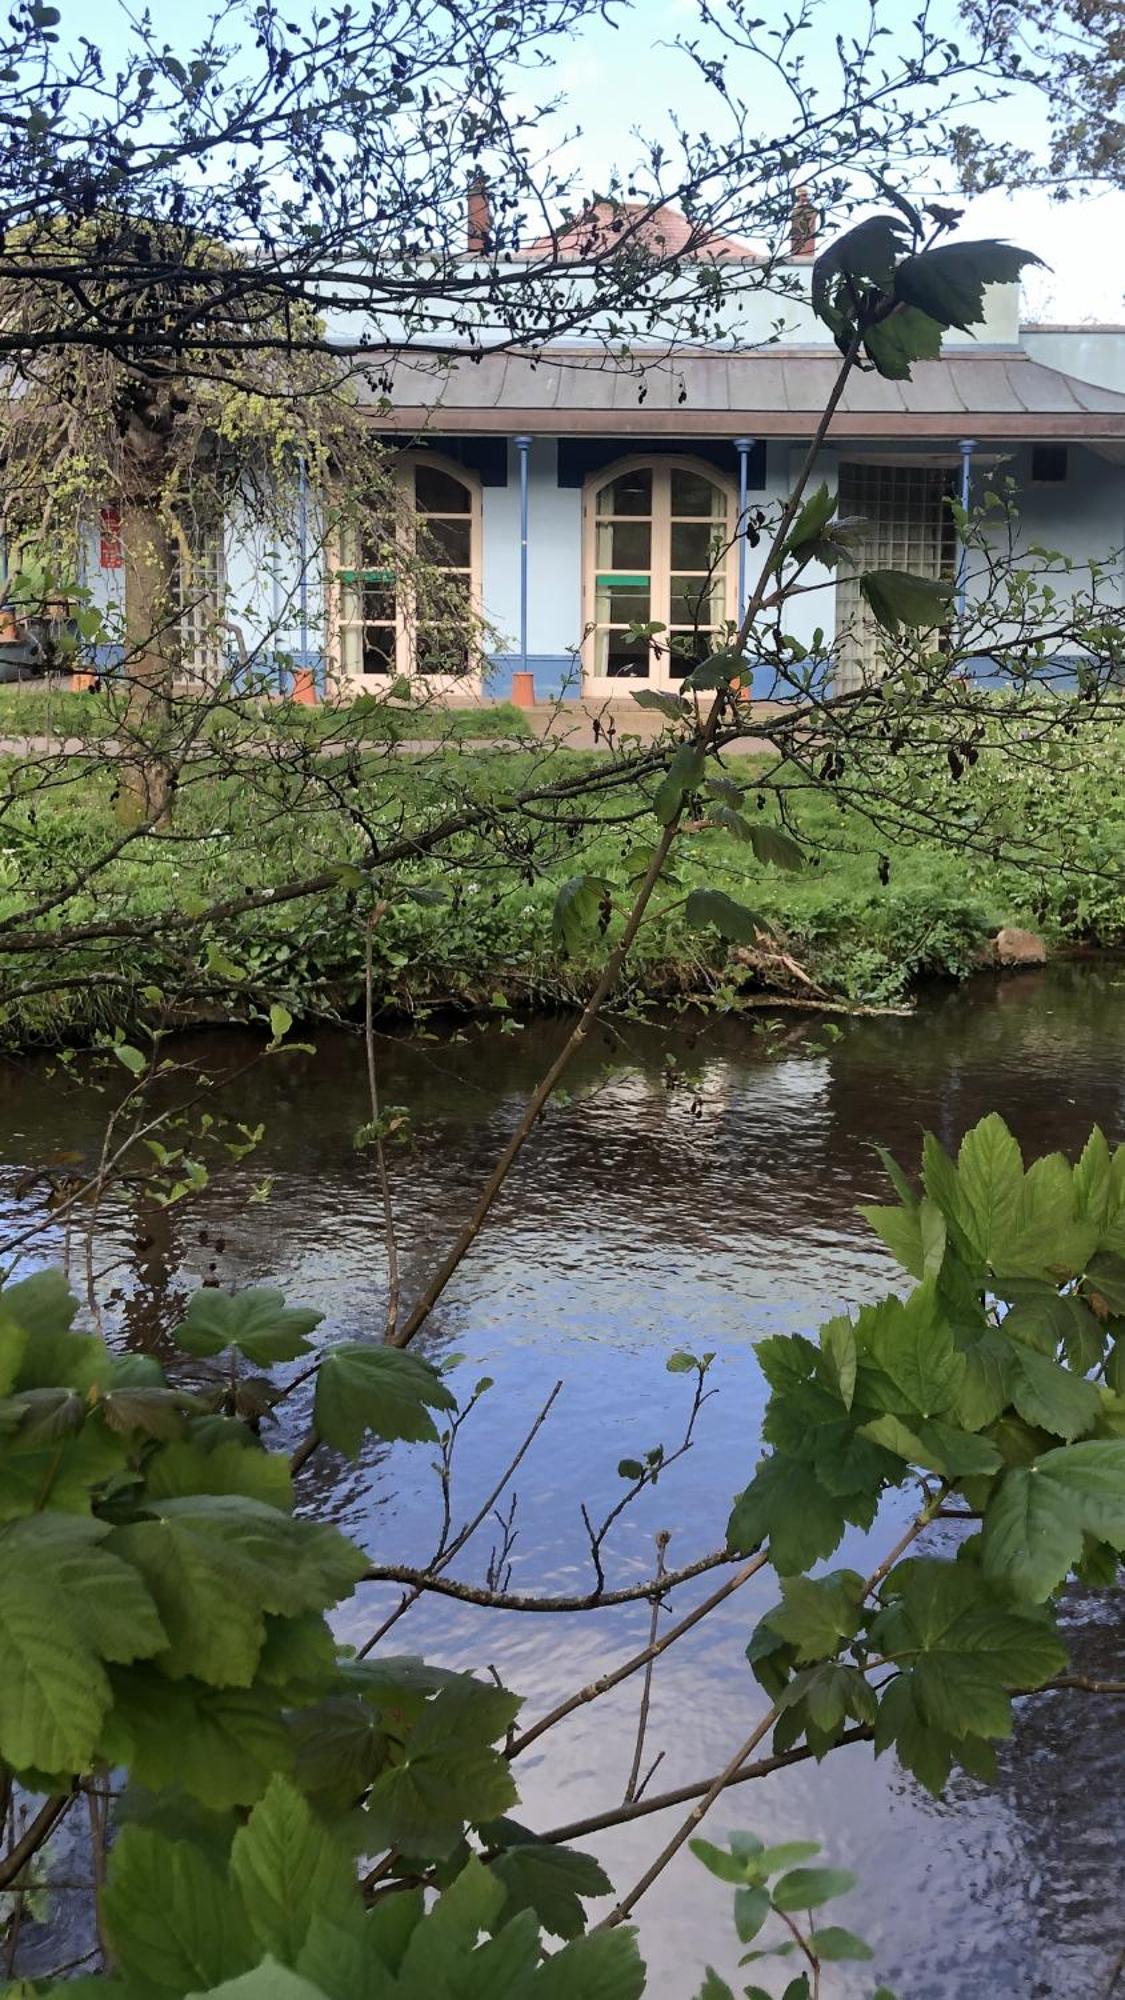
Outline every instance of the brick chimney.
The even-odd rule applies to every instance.
[[[793,258],[814,257],[816,252],[817,213],[810,200],[807,187],[797,187],[791,214],[790,253]]]
[[[492,217],[487,185],[483,175],[477,173],[470,180],[467,199],[467,251],[472,256],[484,256],[490,248]]]

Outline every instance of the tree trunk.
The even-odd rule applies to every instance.
[[[155,817],[159,823],[170,817],[174,777],[168,742],[180,653],[178,546],[156,501],[162,482],[162,445],[158,433],[134,423],[133,439],[142,473],[140,494],[123,506],[121,524],[125,590],[125,672],[129,695],[127,716],[132,743],[124,745],[120,763],[118,801],[119,815],[127,822]]]

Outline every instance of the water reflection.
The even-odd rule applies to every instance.
[[[1095,1119],[1122,1138],[1125,972],[1103,967],[1061,971],[930,999],[912,1018],[848,1021],[835,1033],[790,1017],[765,1030],[737,1022],[608,1024],[526,1150],[490,1225],[424,1337],[429,1347],[464,1353],[464,1379],[498,1378],[466,1427],[457,1477],[458,1516],[470,1515],[559,1377],[565,1389],[521,1469],[512,1587],[565,1590],[590,1583],[578,1506],[607,1507],[618,1494],[617,1460],[677,1436],[688,1390],[663,1364],[674,1345],[715,1347],[719,1386],[690,1457],[623,1519],[611,1545],[614,1579],[649,1573],[656,1530],[671,1529],[673,1562],[716,1545],[730,1500],[753,1464],[763,1394],[752,1345],[764,1332],[811,1329],[831,1310],[878,1294],[892,1270],[856,1215],[857,1203],[884,1196],[876,1141],[912,1164],[927,1126],[951,1143],[985,1110],[1000,1108],[1028,1150],[1079,1146]],[[1113,1708],[1076,1696],[1045,1696],[1026,1704],[995,1791],[964,1782],[939,1806],[862,1747],[728,1797],[715,1823],[818,1836],[862,1873],[868,1891],[840,1909],[879,1945],[879,1970],[911,2000],[1100,1994],[1115,1953],[1116,1849],[1125,1826],[1124,1754]],[[274,1281],[325,1311],[330,1334],[374,1337],[381,1327],[383,1258],[373,1174],[351,1143],[366,1104],[360,1041],[344,1033],[320,1037],[317,1053],[257,1067],[231,1087],[231,1109],[266,1128],[261,1148],[189,1207],[164,1212],[135,1188],[107,1202],[93,1258],[119,1339],[162,1352],[190,1285],[211,1272],[230,1282]],[[406,1291],[443,1250],[565,1026],[548,1024],[383,1041],[383,1101],[409,1107],[415,1143],[394,1167]],[[571,1621],[502,1615],[430,1598],[396,1629],[395,1642],[454,1664],[496,1668],[526,1695],[529,1716],[644,1642],[647,1607]],[[769,1588],[740,1596],[659,1664],[650,1740],[664,1751],[654,1791],[712,1772],[749,1728],[758,1698],[740,1653]],[[10,1062],[0,1069],[0,1197],[9,1218],[42,1202],[21,1178],[63,1152],[96,1158],[106,1101],[43,1062]],[[324,1504],[379,1557],[409,1561],[425,1556],[438,1529],[437,1491],[425,1451],[374,1452],[355,1470],[315,1459],[308,1475]],[[521,1779],[532,1822],[553,1824],[602,1807],[627,1776],[637,1691],[631,1684],[578,1714],[524,1760]],[[707,1959],[728,1977],[735,1969],[728,1894],[688,1860],[673,1868],[641,1914],[654,1995],[685,2000]],[[1121,1634],[1116,1611],[1077,1597],[1071,1609],[1078,1658],[1111,1673]],[[642,1866],[673,1823],[663,1814],[589,1843],[623,1882]],[[243,1036],[204,1036],[184,1044],[189,1061],[235,1067],[251,1050]],[[365,1638],[396,1597],[371,1589],[347,1609],[347,1636]],[[456,1567],[480,1580],[491,1542],[487,1529]],[[61,1254],[62,1225],[36,1255]]]

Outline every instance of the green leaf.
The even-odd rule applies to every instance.
[[[1015,1467],[1004,1474],[986,1510],[980,1556],[985,1573],[1005,1581],[1013,1590],[1038,1602],[1046,1599],[1081,1557],[1085,1534],[1125,1551],[1125,1439],[1081,1442],[1046,1452],[1027,1467]]]
[[[286,1778],[276,1776],[233,1840],[230,1871],[239,1888],[259,1950],[271,1953],[284,1964],[295,1965],[315,1913],[329,1920],[346,1920],[356,1907],[355,1866],[348,1852],[313,1815],[305,1799]]]
[[[773,1889],[773,1904],[780,1911],[791,1912],[817,1908],[826,1902],[846,1893],[854,1887],[858,1878],[848,1870],[820,1866],[819,1868],[797,1868],[782,1876]]]
[[[1115,1313],[1125,1313],[1125,1258],[1113,1253],[1101,1252],[1091,1256],[1086,1269],[1086,1277],[1089,1284],[1100,1294]]]
[[[956,327],[965,331],[984,319],[984,294],[989,285],[1015,282],[1027,265],[1043,266],[1041,257],[994,239],[942,244],[902,260],[896,272],[894,289],[898,300],[928,315],[943,328]]]
[[[750,825],[750,838],[756,858],[759,862],[770,864],[789,872],[800,872],[804,866],[804,855],[798,843],[780,828],[758,821]]]
[[[321,1322],[325,1315],[312,1309],[287,1307],[282,1292],[258,1287],[233,1295],[210,1286],[198,1289],[191,1298],[185,1319],[172,1335],[178,1345],[192,1355],[210,1357],[234,1346],[258,1366],[266,1366],[310,1352],[307,1337]]]
[[[892,1414],[888,1413],[862,1426],[860,1433],[910,1463],[955,1478],[989,1474],[999,1469],[1002,1462],[1000,1453],[990,1441],[934,1420],[921,1420],[911,1427]]]
[[[995,1266],[1002,1263],[1004,1250],[1018,1232],[1024,1178],[1023,1165],[1018,1144],[1000,1116],[994,1113],[981,1120],[963,1139],[958,1156],[957,1169],[963,1216],[979,1251]]]
[[[750,944],[755,942],[760,921],[751,911],[721,890],[697,889],[689,892],[685,907],[685,920],[691,929],[715,928],[725,939]]]
[[[919,577],[906,572],[889,570],[863,572],[859,580],[861,592],[879,625],[894,637],[904,627],[916,630],[929,630],[939,627],[948,616],[952,594],[952,585],[941,580]]]
[[[1009,1385],[1011,1398],[1018,1412],[1026,1422],[1070,1442],[1092,1428],[1101,1412],[1101,1397],[1097,1384],[1071,1372],[1035,1350],[1014,1341],[1010,1343]]]
[[[118,1960],[128,1979],[141,1983],[145,1992],[181,1995],[195,1985],[206,1988],[253,1965],[258,1958],[241,1905],[227,1882],[197,1846],[133,1825],[126,1825],[114,1841],[104,1902],[105,1923]]]
[[[552,917],[552,927],[555,938],[573,954],[579,951],[600,919],[612,886],[606,878],[582,874],[571,878],[560,886],[556,896]]]
[[[508,1762],[492,1745],[513,1720],[520,1706],[519,1698],[456,1675],[424,1707],[403,1745],[403,1761],[384,1771],[372,1787],[365,1812],[371,1847],[395,1846],[412,1855],[440,1858],[454,1852],[467,1822],[476,1825],[504,1814],[517,1797]]]
[[[270,1006],[269,1013],[269,1020],[272,1038],[276,1042],[282,1041],[293,1025],[293,1018],[289,1010],[279,1003]]]
[[[741,1886],[747,1883],[749,1871],[746,1858],[722,1848],[699,1836],[688,1842],[691,1852],[712,1875],[725,1882]]]
[[[377,1711],[358,1694],[334,1693],[295,1714],[292,1725],[296,1756],[295,1775],[301,1789],[323,1810],[342,1814],[355,1804],[388,1761],[388,1740]]]
[[[957,1350],[938,1299],[935,1280],[929,1278],[918,1285],[905,1302],[893,1296],[861,1312],[856,1326],[860,1345],[900,1394],[900,1408],[925,1417],[940,1414],[954,1406],[966,1375],[963,1357]]]
[[[674,721],[682,720],[685,712],[684,703],[678,695],[667,694],[655,689],[633,690],[632,697],[637,706],[643,709],[659,711]]]
[[[139,1668],[113,1671],[114,1706],[101,1745],[107,1763],[128,1764],[135,1781],[154,1791],[177,1785],[214,1812],[252,1804],[263,1792],[273,1772],[290,1768],[293,1745],[279,1708],[278,1689],[209,1689],[194,1681],[170,1681],[164,1674]]]
[[[855,1389],[858,1356],[855,1330],[850,1320],[842,1315],[826,1322],[820,1330],[820,1342],[841,1399],[846,1409],[851,1410]]]
[[[1007,1608],[971,1564],[920,1559],[900,1566],[887,1587],[897,1594],[872,1627],[873,1642],[908,1672],[916,1711],[923,1722],[955,1740],[966,1736],[1005,1737],[1011,1732],[1011,1691],[1038,1686],[1065,1668],[1067,1653],[1050,1624],[1038,1616]]]
[[[207,1448],[192,1438],[174,1441],[150,1459],[146,1468],[146,1496],[150,1501],[179,1498],[194,1494],[238,1494],[285,1512],[291,1512],[293,1499],[292,1480],[287,1461],[281,1453],[265,1451],[248,1434],[244,1441],[230,1439]]]
[[[135,1047],[126,1043],[115,1043],[113,1047],[113,1053],[122,1064],[135,1076],[142,1074],[147,1066],[147,1059],[143,1053]]]
[[[658,821],[665,826],[671,824],[682,808],[686,795],[699,785],[705,770],[705,755],[691,743],[684,743],[677,749],[655,794],[654,808]]]
[[[350,1592],[367,1567],[363,1554],[332,1527],[307,1519],[296,1519],[244,1496],[203,1494],[148,1503],[148,1518],[115,1531],[108,1546],[139,1570],[158,1608],[168,1640],[160,1664],[173,1677],[190,1674],[213,1685],[248,1687],[254,1678],[265,1638],[265,1613],[291,1615],[326,1609]]]
[[[762,1460],[750,1484],[735,1502],[727,1530],[728,1547],[737,1552],[752,1552],[768,1540],[771,1560],[780,1575],[793,1575],[809,1569],[817,1560],[832,1555],[842,1536],[846,1519],[839,1499],[825,1491],[809,1467],[776,1453]]]
[[[835,1962],[849,1960],[871,1960],[874,1956],[872,1949],[862,1938],[842,1927],[830,1926],[812,1932],[808,1938],[809,1947],[817,1958],[824,1962]]]
[[[864,341],[865,352],[882,377],[894,380],[909,379],[915,361],[941,358],[943,327],[927,314],[913,307],[900,305],[888,318],[867,328]]]
[[[78,1304],[61,1272],[51,1268],[5,1287],[0,1292],[0,1313],[25,1331],[28,1337],[23,1360],[14,1387],[20,1389],[69,1387],[83,1390],[108,1381],[111,1363],[104,1343],[96,1337],[75,1334],[69,1331]]]
[[[839,497],[832,493],[826,483],[822,484],[803,504],[785,543],[784,554],[794,556],[809,545],[819,540],[825,528],[836,512]]]
[[[326,2000],[323,1990],[268,1957],[253,1970],[217,1986],[195,1991],[185,1996],[185,2000]]]
[[[522,1910],[532,1911],[547,1934],[566,1941],[583,1933],[587,1923],[581,1899],[612,1895],[613,1885],[595,1858],[567,1847],[544,1843],[529,1836],[508,1846],[488,1864],[508,1892],[502,1913],[505,1922]]]
[[[635,1931],[622,1927],[607,1931],[601,1931],[569,1942],[557,1953],[545,1960],[538,1972],[532,1990],[536,2000],[639,2000],[645,1989],[645,1966],[639,1955]],[[492,2000],[486,1992],[478,2000]]]
[[[846,348],[847,340],[842,337],[846,324],[854,324],[854,300],[857,289],[864,291],[872,285],[882,294],[890,295],[894,283],[895,265],[908,235],[900,217],[882,214],[868,218],[839,237],[814,263],[811,286],[811,302],[814,313],[833,329],[839,344]]]
[[[352,1344],[333,1347],[324,1352],[317,1375],[313,1422],[320,1437],[349,1458],[356,1459],[368,1432],[383,1440],[434,1441],[438,1434],[428,1411],[455,1409],[456,1399],[434,1367],[419,1356],[394,1347]]]
[[[734,1900],[734,1916],[737,1933],[741,1943],[751,1943],[763,1926],[771,1911],[771,1899],[768,1890],[761,1885],[736,1888]]]
[[[8,1396],[18,1376],[28,1342],[28,1332],[11,1318],[0,1318],[0,1398]]]
[[[159,1652],[166,1639],[153,1601],[136,1572],[106,1549],[106,1525],[72,1515],[45,1512],[0,1529],[0,1755],[12,1769],[64,1775],[89,1770],[112,1697],[106,1663],[132,1661]]]
[[[711,1967],[707,1967],[703,1984],[699,1990],[695,2000],[736,2000],[733,1992],[729,1985],[718,1976]]]
[[[815,1579],[799,1575],[782,1581],[782,1603],[766,1615],[765,1622],[795,1649],[797,1661],[808,1661],[826,1657],[838,1651],[840,1638],[851,1638],[859,1629],[864,1581],[855,1571],[841,1570]]]

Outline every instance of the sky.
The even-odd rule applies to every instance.
[[[698,32],[697,0],[615,0],[616,27],[598,21],[563,41],[549,82],[535,81],[535,96],[540,103],[549,94],[563,99],[562,110],[545,133],[585,189],[605,185],[615,164],[628,167],[646,142],[667,132],[667,107],[672,106],[688,127],[704,128],[714,114],[714,99],[673,44],[677,36]],[[1036,252],[1049,268],[1025,273],[1025,320],[1125,323],[1125,192],[1083,196],[1060,205],[1041,193],[996,193],[969,202],[960,234],[999,236]],[[64,40],[78,32],[101,44],[110,63],[124,50],[128,0],[61,0]],[[816,36],[809,38],[808,75],[830,95],[835,75],[834,39],[867,21],[867,0],[824,0]],[[1041,144],[1047,132],[1046,106],[1038,93],[1030,92],[984,114],[990,134],[1020,146]],[[173,11],[154,10],[157,28],[180,51],[203,32],[213,12],[212,0],[179,0]],[[755,117],[769,123],[769,80],[749,65],[731,66],[731,77],[745,93]],[[926,0],[876,0],[892,28],[891,49]],[[927,0],[931,20],[957,37],[956,0]],[[799,7],[799,0],[755,0],[754,12],[771,25]],[[292,0],[286,11],[305,18],[312,0]],[[574,126],[581,126],[581,138],[565,143]]]

